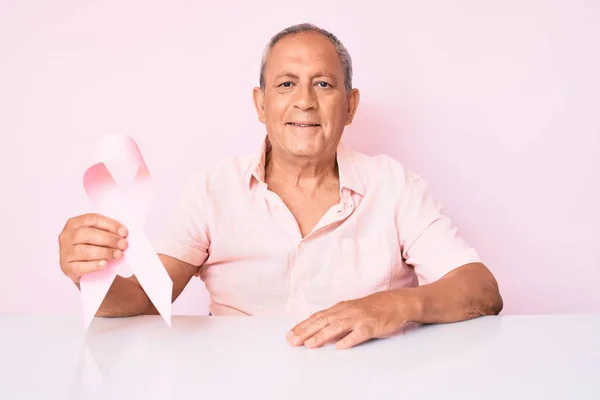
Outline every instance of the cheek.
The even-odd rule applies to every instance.
[[[346,119],[346,115],[345,110],[341,109],[339,105],[334,105],[336,106],[331,107],[326,110],[322,110],[323,114],[327,123],[327,130],[332,131],[336,131],[342,128],[345,124]]]
[[[265,117],[272,121],[279,121],[283,118],[285,111],[287,107],[287,104],[285,100],[280,98],[273,98],[269,102],[265,102]]]
[[[332,96],[327,98],[323,99],[321,110],[324,115],[326,115],[329,121],[337,123],[346,119],[347,109],[347,102],[337,97]]]

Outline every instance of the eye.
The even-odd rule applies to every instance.
[[[332,86],[327,82],[323,81],[319,81],[318,83],[321,88],[325,88],[330,87]]]
[[[292,86],[292,82],[286,81],[279,85],[280,86],[287,88],[290,88]]]

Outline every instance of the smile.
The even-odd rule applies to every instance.
[[[287,125],[289,125],[301,127],[315,127],[322,126],[319,124],[308,124],[302,123],[288,122]]]

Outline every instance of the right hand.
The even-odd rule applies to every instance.
[[[107,266],[107,261],[121,259],[124,251],[127,247],[127,238],[128,230],[119,222],[98,214],[83,214],[69,219],[59,236],[60,265],[63,273],[77,284],[81,277],[85,274],[103,269]]]

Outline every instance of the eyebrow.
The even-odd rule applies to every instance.
[[[280,74],[278,74],[275,78],[275,80],[278,80],[282,78],[286,77],[298,80],[299,78],[297,75],[290,72],[284,72]]]
[[[313,76],[312,79],[319,77],[325,77],[330,78],[333,82],[337,84],[338,83],[338,79],[332,74],[324,70],[323,70]],[[276,81],[280,79],[285,77],[290,78],[297,80],[300,80],[299,76],[293,73],[289,72],[286,71],[277,75],[275,78]]]

